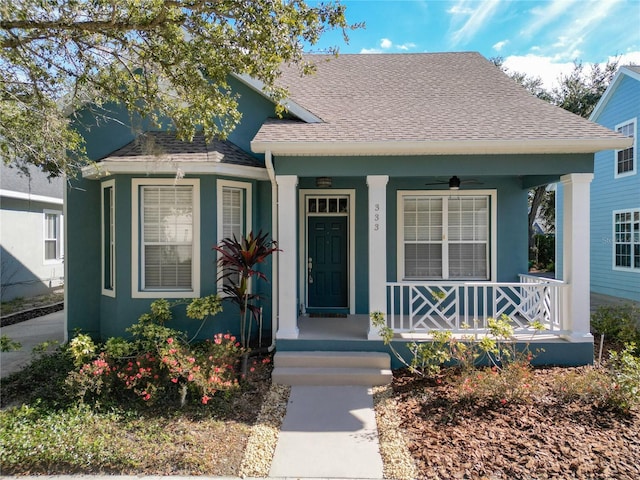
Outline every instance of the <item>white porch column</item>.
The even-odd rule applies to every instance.
[[[299,331],[297,324],[298,313],[297,298],[297,262],[296,222],[297,216],[297,191],[298,177],[294,175],[276,175],[276,181],[278,188],[278,247],[281,251],[277,254],[279,258],[278,281],[278,293],[279,315],[278,329],[275,338],[286,339],[298,339]]]
[[[563,301],[563,323],[568,332],[568,339],[572,341],[593,341],[590,332],[590,184],[594,175],[590,173],[578,173],[561,176],[561,180],[564,190],[563,247],[563,281],[568,284]]]
[[[389,177],[385,175],[367,175],[369,213],[368,217],[369,239],[369,313],[379,311],[387,314],[387,294],[386,290],[387,268],[386,255],[387,257],[386,240],[387,229],[386,224],[386,187]],[[378,332],[371,324],[370,320],[368,339],[380,339]]]

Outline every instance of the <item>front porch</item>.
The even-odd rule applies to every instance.
[[[568,288],[563,282],[522,274],[520,283],[474,283],[454,284],[398,283],[392,282],[387,284],[388,306],[385,317],[387,325],[395,330],[394,348],[399,351],[404,351],[403,345],[415,341],[430,341],[433,330],[449,330],[459,339],[471,338],[475,341],[488,334],[487,319],[506,315],[511,319],[514,329],[514,342],[523,348],[529,345],[530,349],[539,352],[532,363],[542,365],[579,365],[593,362],[593,342],[587,337],[578,342],[562,320],[563,300]],[[365,352],[370,351],[391,353],[389,347],[384,345],[371,323],[368,315],[297,316],[298,335],[296,339],[278,339],[277,346],[279,351]],[[401,363],[391,355],[393,368],[402,367]],[[539,322],[544,329],[538,330],[531,327],[531,322]]]
[[[443,280],[411,280],[427,275],[419,268],[405,272],[404,225],[406,203],[405,196],[416,192],[397,179],[388,187],[390,179],[387,175],[366,175],[366,209],[360,208],[358,217],[354,212],[357,201],[365,195],[363,186],[351,190],[340,187],[335,191],[344,196],[345,211],[327,209],[323,216],[347,216],[347,241],[341,252],[346,252],[347,279],[340,284],[344,303],[338,303],[349,315],[342,318],[336,316],[339,309],[327,309],[334,315],[317,318],[309,315],[309,285],[318,283],[319,275],[312,275],[317,263],[315,256],[309,254],[308,220],[316,204],[303,195],[307,190],[298,191],[298,177],[294,175],[276,176],[278,200],[277,230],[280,252],[277,259],[276,336],[278,351],[389,351],[368,318],[372,312],[383,312],[387,325],[395,331],[400,342],[428,339],[432,330],[448,330],[457,335],[479,337],[488,333],[487,319],[508,316],[513,323],[518,342],[534,342],[547,351],[539,363],[573,365],[593,362],[593,341],[589,326],[589,216],[588,207],[590,174],[570,174],[560,177],[568,194],[561,217],[564,224],[562,281],[518,274],[514,264],[522,271],[521,242],[512,241],[514,233],[507,228],[498,229],[497,223],[515,225],[511,212],[499,214],[496,189],[461,191],[420,191],[424,197],[452,198],[451,203],[475,195],[479,198],[473,231],[486,240],[482,245],[478,270],[466,275],[474,280],[442,273]],[[443,242],[441,255],[434,256],[448,269],[449,258]],[[530,327],[533,322],[543,327],[541,332]],[[443,228],[438,234],[445,238],[450,232]],[[441,208],[439,218],[449,218]],[[357,223],[367,225],[367,229],[356,227]],[[465,253],[476,254],[476,250],[466,249]]]

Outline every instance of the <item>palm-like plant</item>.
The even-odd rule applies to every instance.
[[[223,300],[232,302],[237,305],[240,311],[240,339],[243,347],[248,347],[251,334],[251,319],[246,318],[251,312],[251,318],[257,321],[260,311],[257,302],[261,296],[251,291],[251,281],[254,277],[260,280],[268,281],[265,274],[256,269],[257,265],[264,262],[271,254],[278,250],[276,241],[266,239],[269,235],[260,231],[255,236],[252,231],[245,237],[238,240],[235,236],[223,239],[219,245],[212,247],[221,255],[217,262],[222,271],[220,278],[222,284]]]

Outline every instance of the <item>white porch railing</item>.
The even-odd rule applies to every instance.
[[[528,275],[520,275],[520,282],[506,283],[473,282],[457,283],[395,282],[387,283],[387,325],[397,332],[425,333],[431,330],[449,330],[455,333],[481,333],[487,331],[487,318],[498,318],[504,314],[511,318],[516,333],[531,332],[530,323],[538,320],[544,326],[546,331],[556,334],[565,333],[561,315],[563,294],[566,285],[561,281]]]

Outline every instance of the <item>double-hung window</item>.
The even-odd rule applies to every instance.
[[[632,146],[622,150],[615,150],[615,177],[625,176],[635,174],[637,170],[636,151],[636,119],[633,119],[626,122],[616,125],[616,131],[623,135],[634,139]]]
[[[218,245],[224,238],[231,238],[235,237],[239,241],[251,231],[251,184],[246,182],[242,182],[218,179],[217,184],[217,219]],[[229,283],[236,279],[231,277],[227,277],[224,281]],[[218,278],[222,278],[225,272],[218,270]],[[221,289],[222,284],[218,285]]]
[[[102,295],[115,296],[115,183],[113,179],[102,183],[102,195],[101,199],[102,213]]]
[[[491,221],[496,215],[491,213],[495,206],[494,193],[457,193],[453,195],[443,192],[398,192],[399,245],[398,278],[404,280],[490,280],[492,276],[492,251],[491,238],[495,238],[493,231],[496,223]]]
[[[640,209],[631,209],[633,210],[615,211],[614,214],[614,268],[640,272]]]
[[[62,234],[62,214],[60,211],[44,210],[44,259],[45,263],[57,263],[61,262],[63,257]]]
[[[200,255],[199,234],[199,181],[195,179],[151,179],[147,180],[136,179],[132,180],[134,200],[133,224],[134,240],[133,251],[138,254],[134,261],[134,297],[199,297],[200,283],[199,259]]]

